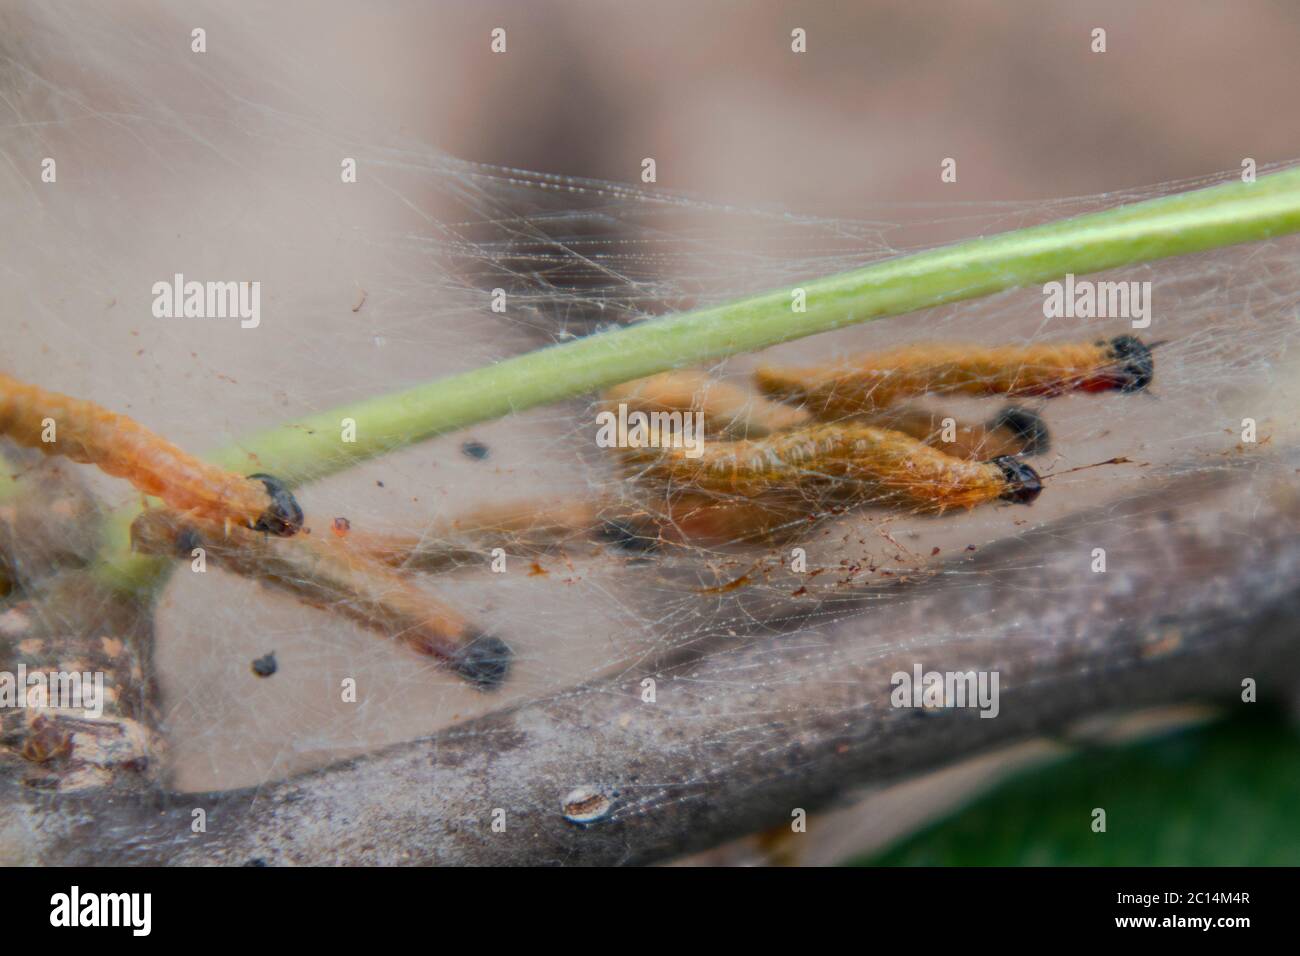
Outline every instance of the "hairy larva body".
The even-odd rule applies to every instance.
[[[941,413],[915,408],[902,407],[871,416],[869,423],[878,427],[905,433],[949,455],[961,458],[986,461],[1006,456],[1043,454],[1050,448],[1050,439],[1047,425],[1035,411],[1014,406],[1006,406],[985,424],[963,423]]]
[[[1129,335],[1086,344],[1044,344],[990,347],[946,344],[918,345],[869,355],[850,362],[814,368],[759,368],[754,378],[763,394],[785,401],[799,401],[811,414],[824,419],[877,412],[905,398],[928,394],[1054,396],[1069,392],[1138,391],[1151,381],[1152,363],[1149,347]]]
[[[1020,478],[1009,476],[1007,459],[979,462],[958,458],[920,443],[904,433],[865,425],[820,425],[784,432],[762,439],[708,444],[699,458],[688,458],[681,449],[667,449],[655,454],[629,450],[626,457],[641,468],[638,478],[665,482],[671,491],[761,501],[786,498],[813,509],[832,503],[898,503],[938,512],[1000,500],[1023,500],[1030,487],[1037,493],[1037,477],[1022,464]]]
[[[415,652],[448,661],[460,674],[484,689],[498,686],[505,678],[511,653],[502,640],[482,633],[463,615],[381,562],[351,546],[345,537],[301,535],[289,540],[265,536],[245,530],[195,522],[169,509],[147,509],[132,523],[132,546],[141,553],[188,558],[193,548],[202,547],[214,565],[290,593],[305,604],[339,612],[368,628],[395,638]]]
[[[302,513],[285,486],[269,476],[247,477],[223,470],[181,450],[128,417],[107,410],[94,403],[51,392],[0,373],[0,432],[20,445],[94,465],[106,473],[127,480],[141,492],[158,497],[173,508],[208,521],[226,522],[283,535],[295,533],[302,524]],[[54,422],[54,441],[46,441],[44,421]]]
[[[632,381],[607,390],[604,395],[604,406],[611,409],[624,402],[630,410],[647,412],[668,411],[701,411],[704,415],[706,431],[710,436],[725,434],[732,437],[759,437],[773,432],[808,424],[810,416],[805,411],[767,399],[749,389],[715,379],[700,371],[678,370]]]

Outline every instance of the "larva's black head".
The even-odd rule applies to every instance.
[[[280,536],[291,536],[302,528],[304,517],[301,508],[287,486],[279,479],[267,474],[258,473],[247,476],[251,479],[259,480],[263,483],[271,500],[271,506],[262,514],[254,525],[254,529]]]
[[[478,634],[457,649],[451,659],[451,665],[455,671],[475,685],[478,689],[486,691],[495,689],[505,680],[514,654],[507,644],[499,638],[491,635]]]
[[[605,520],[596,534],[604,540],[608,541],[625,551],[632,552],[648,552],[656,550],[658,546],[658,539],[639,532],[627,523],[615,520]]]
[[[997,466],[1002,472],[1008,483],[1007,489],[1000,496],[1001,500],[1019,504],[1029,504],[1037,498],[1042,490],[1042,483],[1039,475],[1032,467],[1016,458],[1008,456],[993,458],[991,463]]]
[[[1151,349],[1136,337],[1124,335],[1113,338],[1108,344],[1115,363],[1114,373],[1116,378],[1115,385],[1121,392],[1134,392],[1143,390],[1152,382],[1154,370],[1154,363]]]
[[[1043,418],[1037,413],[1031,410],[1015,406],[1006,406],[988,424],[989,429],[1005,428],[1010,431],[1022,445],[1022,453],[1028,455],[1042,455],[1050,449],[1050,437],[1048,428]]]
[[[181,528],[175,540],[176,552],[178,556],[186,558],[191,557],[194,549],[203,547],[202,539],[198,531],[190,527]]]

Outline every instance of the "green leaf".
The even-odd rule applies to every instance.
[[[853,861],[861,865],[977,865],[1208,866],[1300,865],[1300,738],[1284,722],[1242,718],[1122,748],[1084,752],[1063,762],[1021,774],[957,813],[874,858]],[[1091,826],[1094,807],[1106,810],[1106,833],[1094,833]]]

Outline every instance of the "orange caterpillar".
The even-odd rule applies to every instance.
[[[940,513],[954,507],[970,507],[998,500],[1027,503],[1041,493],[1040,479],[1030,468],[1012,457],[1000,457],[986,463],[958,458],[921,443],[902,432],[865,425],[822,425],[786,431],[763,439],[708,444],[698,458],[687,457],[684,449],[628,450],[627,460],[644,466],[638,477],[658,481],[691,494],[733,497],[742,501],[789,500],[805,510],[829,503],[855,503],[865,500],[900,503]]]
[[[145,510],[131,525],[132,547],[139,552],[163,556],[189,558],[193,549],[201,546],[216,565],[287,592],[304,603],[342,613],[363,626],[393,636],[417,653],[447,661],[457,672],[481,689],[495,688],[505,680],[512,652],[500,638],[485,634],[453,608],[411,583],[409,579],[355,548],[344,539],[304,535],[288,540],[257,534],[241,528],[199,523],[166,508]]]
[[[126,480],[146,494],[156,496],[177,510],[207,521],[223,522],[283,536],[292,535],[302,527],[303,512],[286,486],[273,476],[257,474],[246,477],[226,471],[186,453],[128,417],[113,413],[94,403],[51,392],[0,374],[0,433],[21,445],[96,466],[106,473]],[[43,441],[44,419],[54,420],[55,441]]]
[[[901,407],[870,416],[869,424],[904,433],[955,457],[987,461],[999,457],[1043,454],[1050,449],[1050,438],[1047,426],[1040,415],[1029,409],[1008,405],[983,425],[957,422],[939,413],[916,408]],[[953,422],[954,430],[949,438],[945,420]]]
[[[603,394],[604,406],[609,410],[624,402],[631,411],[655,412],[703,411],[706,429],[709,434],[725,434],[731,437],[757,437],[808,423],[810,418],[806,411],[766,399],[751,390],[709,377],[705,372],[682,370],[662,373],[610,388]]]
[[[896,403],[899,399],[926,394],[1053,396],[1069,392],[1138,391],[1150,384],[1154,368],[1150,348],[1133,336],[1124,336],[1088,344],[1049,344],[991,347],[943,344],[910,346],[826,367],[804,369],[758,368],[754,377],[763,394],[786,401],[800,401],[815,417],[826,418],[873,413]]]
[[[520,555],[540,555],[554,552],[583,535],[595,532],[601,528],[604,514],[614,505],[600,498],[557,502],[536,500],[483,507],[461,518],[433,526],[424,533],[347,530],[345,537],[348,547],[388,566],[423,572],[442,572],[482,561],[482,555],[498,547]]]

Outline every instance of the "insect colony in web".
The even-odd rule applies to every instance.
[[[936,513],[999,501],[1028,504],[1042,492],[1041,479],[1022,457],[1047,450],[1047,428],[1038,414],[1012,405],[984,426],[944,427],[938,416],[899,404],[920,395],[1050,397],[1071,392],[1140,391],[1154,375],[1151,348],[1130,335],[1087,344],[988,347],[948,345],[912,346],[817,368],[758,368],[753,391],[691,371],[667,372],[608,390],[602,400],[646,413],[701,412],[714,439],[693,454],[683,447],[620,447],[629,492],[594,500],[492,507],[467,515],[429,534],[417,536],[352,531],[349,522],[335,519],[332,535],[303,533],[303,512],[284,483],[268,475],[239,476],[189,455],[125,416],[0,375],[0,433],[19,444],[98,466],[168,505],[144,511],[132,527],[133,546],[141,552],[184,558],[201,547],[218,565],[290,593],[307,604],[335,609],[427,656],[444,660],[480,689],[502,684],[512,657],[508,646],[411,582],[408,572],[449,570],[495,547],[545,553],[580,535],[617,535],[625,541],[747,541],[782,538],[807,529],[808,520],[869,504]]]
[[[695,455],[680,447],[622,449],[630,477],[647,488],[646,501],[658,503],[658,511],[622,522],[628,533],[686,540],[739,541],[788,536],[806,528],[808,519],[867,504],[936,513],[998,501],[1029,504],[1042,492],[1040,476],[1021,457],[1047,451],[1047,427],[1037,413],[1011,405],[986,425],[946,429],[939,415],[898,404],[920,395],[1051,397],[1071,392],[1140,391],[1153,379],[1151,349],[1131,335],[1086,344],[987,347],[948,345],[912,346],[813,369],[761,367],[753,374],[757,392],[688,373],[670,372],[624,385],[607,393],[605,400],[647,413],[702,410],[713,431],[727,440],[710,442]]]

